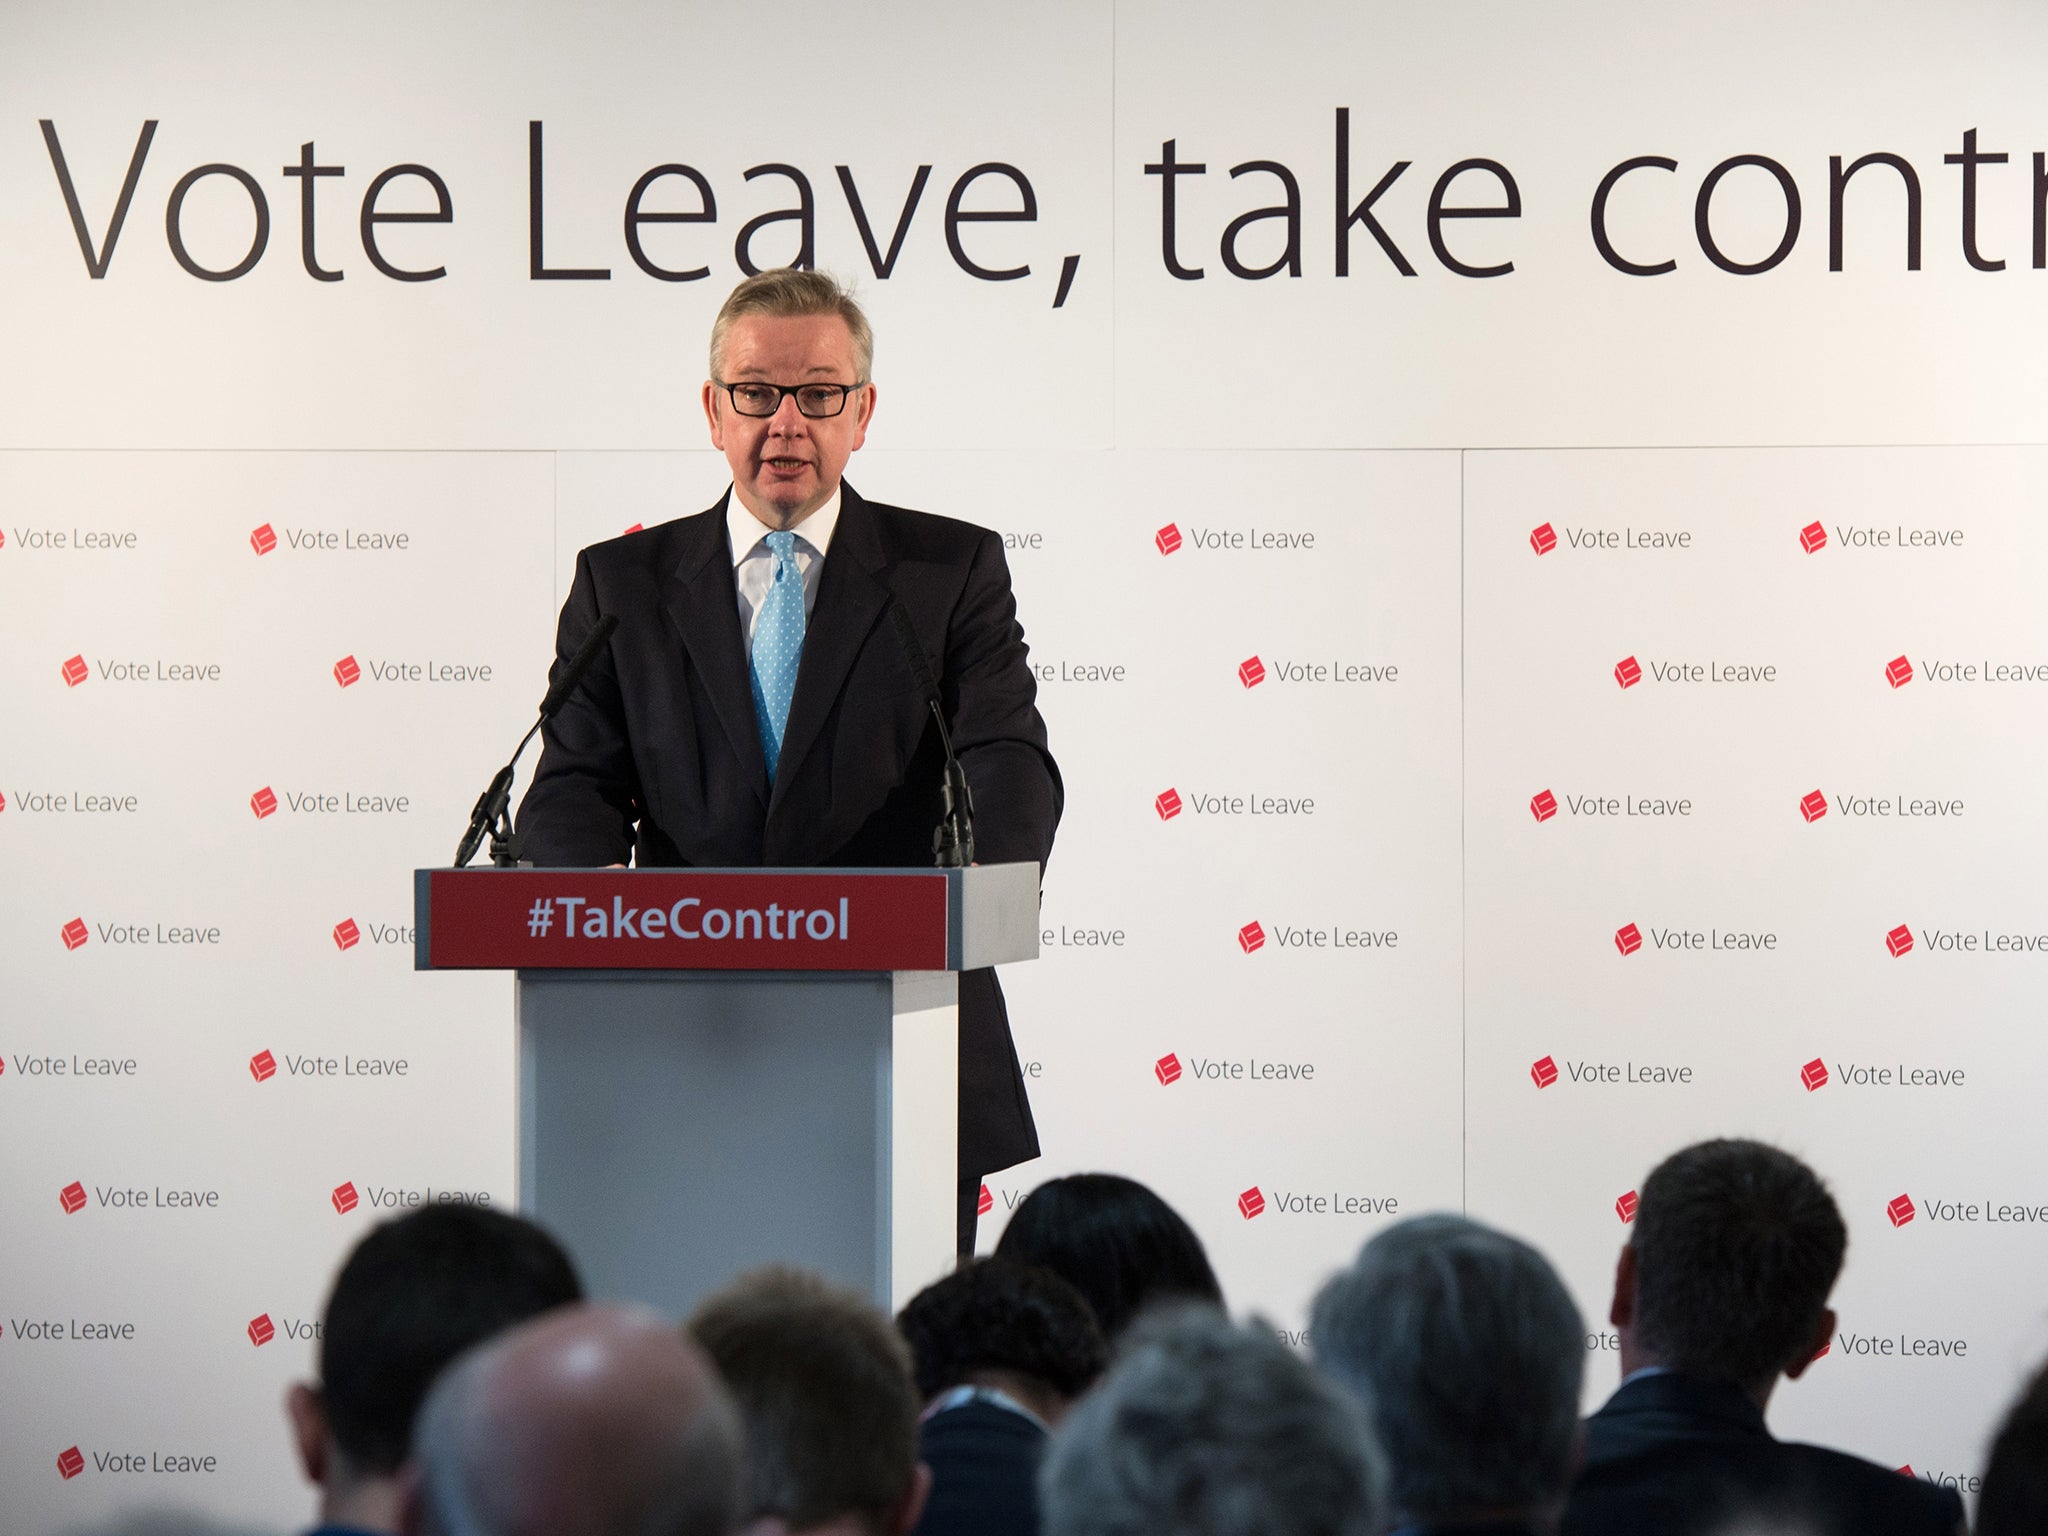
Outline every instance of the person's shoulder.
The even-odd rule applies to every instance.
[[[886,545],[932,558],[964,558],[971,555],[984,541],[1001,541],[996,531],[966,520],[862,498],[859,503],[872,518],[878,534]]]
[[[1963,1514],[1958,1490],[1835,1449],[1798,1442],[1780,1442],[1780,1450],[1809,1480],[1839,1489],[1878,1520],[1882,1513],[1883,1525],[1872,1527],[1903,1533],[1927,1532],[1929,1536],[1952,1536]]]
[[[585,546],[579,557],[596,572],[619,572],[640,569],[668,570],[690,547],[715,536],[722,537],[724,526],[722,503],[707,510],[643,526],[639,524],[619,535]]]

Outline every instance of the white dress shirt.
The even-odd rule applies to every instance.
[[[752,515],[734,491],[728,501],[727,529],[734,565],[738,611],[749,658],[760,608],[773,582],[776,561],[765,539],[771,530]],[[804,581],[804,604],[807,623],[815,608],[823,565],[841,506],[841,492],[836,488],[828,500],[790,531],[796,533],[795,556]]]

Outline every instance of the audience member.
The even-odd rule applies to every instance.
[[[794,1271],[770,1269],[748,1276],[701,1305],[686,1328],[709,1355],[737,1402],[745,1437],[747,1478],[742,1503],[749,1536],[899,1536],[915,1527],[929,1492],[931,1473],[917,1459],[918,1398],[908,1348],[884,1315],[862,1297]]]
[[[1957,1493],[1830,1449],[1775,1441],[1765,1424],[1765,1410],[1778,1380],[1799,1378],[1835,1328],[1827,1299],[1842,1266],[1847,1234],[1834,1201],[1813,1171],[1788,1154],[1752,1141],[1716,1140],[1685,1148],[1657,1167],[1643,1185],[1632,1232],[1617,1264],[1611,1318],[1619,1333],[1623,1385],[1587,1424],[1586,1464],[1566,1506],[1564,1536],[1635,1536],[1765,1528],[1798,1530],[1820,1536],[1939,1536],[1962,1529]]]
[[[396,1530],[398,1481],[419,1407],[438,1372],[471,1345],[529,1317],[580,1298],[582,1290],[569,1258],[551,1236],[525,1219],[486,1208],[450,1204],[425,1207],[375,1227],[355,1248],[338,1275],[326,1308],[319,1355],[320,1381],[292,1386],[285,1404],[304,1474],[320,1488],[321,1536],[359,1536]]]
[[[926,1405],[919,1427],[919,1458],[932,1471],[932,1489],[916,1536],[1034,1536],[1039,1527],[1035,1482],[1050,1430],[1060,1423],[1073,1400],[1100,1374],[1108,1354],[1092,1310],[1077,1290],[1049,1271],[999,1258],[976,1261],[922,1291],[904,1308],[896,1323],[911,1348],[919,1393]]]
[[[995,1248],[998,1256],[1049,1269],[1071,1283],[1091,1303],[1105,1337],[1114,1341],[1145,1306],[1160,1299],[1191,1300],[1223,1306],[1223,1294],[1200,1241],[1185,1221],[1147,1186],[1120,1176],[1096,1173],[1069,1176],[1040,1184],[1017,1208]]]
[[[414,1464],[400,1512],[403,1536],[729,1536],[738,1518],[742,1445],[737,1413],[708,1361],[673,1325],[642,1308],[587,1304],[558,1310],[499,1336],[466,1354],[437,1381],[421,1411],[413,1445]]]
[[[1388,1501],[1403,1533],[1484,1531],[1510,1536],[1555,1532],[1575,1466],[1585,1347],[1581,1317],[1551,1265],[1527,1244],[1459,1216],[1430,1214],[1391,1226],[1365,1245],[1354,1264],[1325,1284],[1314,1305],[1310,1329],[1317,1362],[1364,1401],[1388,1465]]]
[[[1118,1361],[1100,1385],[1077,1404],[1055,1436],[1040,1477],[1046,1536],[1375,1536],[1380,1531],[1381,1479],[1370,1429],[1356,1401],[1320,1376],[1262,1325],[1235,1326],[1216,1310],[1187,1306],[1161,1309],[1129,1330]]]
[[[2048,1369],[2038,1373],[2006,1418],[1995,1439],[1983,1479],[1978,1508],[1977,1536],[2041,1536],[2048,1531]]]

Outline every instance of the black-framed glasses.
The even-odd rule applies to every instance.
[[[799,412],[806,418],[819,419],[835,417],[842,413],[849,395],[864,386],[865,381],[850,385],[819,383],[783,385],[752,381],[735,383],[713,381],[726,391],[736,412],[744,416],[762,418],[774,416],[786,396],[795,396]]]

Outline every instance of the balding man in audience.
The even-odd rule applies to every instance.
[[[742,1501],[745,1536],[902,1536],[916,1526],[931,1488],[931,1473],[917,1457],[918,1397],[908,1347],[885,1316],[864,1297],[794,1270],[770,1269],[747,1276],[705,1302],[690,1319],[686,1331],[709,1356],[736,1401],[744,1428],[747,1483]]]
[[[1578,1448],[1578,1408],[1585,1353],[1583,1323],[1558,1275],[1541,1255],[1522,1242],[1462,1217],[1431,1214],[1394,1225],[1365,1245],[1354,1264],[1326,1284],[1314,1303],[1311,1330],[1317,1363],[1364,1401],[1389,1464],[1389,1498],[1401,1536],[1484,1531],[1493,1536],[1545,1536],[1556,1531]]]
[[[729,1536],[737,1524],[742,1451],[737,1415],[708,1360],[664,1319],[635,1307],[588,1305],[556,1310],[469,1352],[437,1381],[419,1415],[401,1526],[404,1536]]]
[[[1377,1536],[1381,1529],[1381,1475],[1370,1429],[1357,1402],[1319,1375],[1263,1325],[1237,1326],[1210,1309],[1179,1307],[1149,1313],[1125,1335],[1121,1358],[1097,1388],[1078,1403],[1057,1432],[1039,1481],[1045,1536]]]
[[[1751,1140],[1716,1140],[1683,1149],[1658,1166],[1641,1186],[1635,1222],[1617,1267],[1610,1318],[1618,1331],[1623,1383],[1588,1423],[1586,1463],[1565,1510],[1564,1536],[1713,1536],[1732,1531],[1798,1532],[1802,1536],[1949,1536],[1963,1529],[1958,1494],[1853,1456],[1816,1446],[1776,1441],[1766,1426],[1764,1413],[1778,1382],[1800,1377],[1835,1330],[1835,1315],[1826,1305],[1846,1251],[1846,1230],[1835,1202],[1814,1172],[1789,1154]]]

